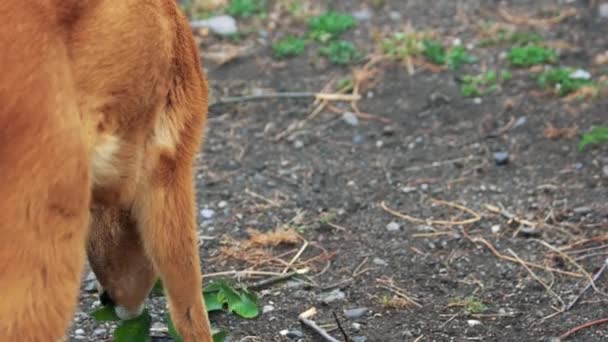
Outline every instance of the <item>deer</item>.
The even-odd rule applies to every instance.
[[[84,266],[88,261],[105,295],[115,306],[116,315],[125,320],[141,315],[144,301],[158,278],[162,281],[173,323],[184,341],[211,342],[210,325],[202,294],[202,274],[196,225],[194,163],[204,141],[208,107],[208,83],[199,51],[187,19],[174,0],[1,0],[0,5],[0,120],[0,341],[58,341],[65,337],[77,306]]]

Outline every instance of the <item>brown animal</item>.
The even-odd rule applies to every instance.
[[[124,318],[136,316],[157,275],[163,280],[173,322],[185,341],[211,341],[210,329],[201,291],[201,278],[196,231],[192,163],[201,143],[206,122],[208,89],[188,23],[177,7],[175,0],[1,0],[0,5],[0,199],[0,341],[57,341],[65,334],[76,306],[81,276],[86,253],[102,286],[117,306],[117,314]]]

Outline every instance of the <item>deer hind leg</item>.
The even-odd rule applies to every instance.
[[[152,287],[156,278],[156,274],[152,264],[145,252],[144,246],[135,223],[131,217],[130,211],[117,207],[100,205],[92,209],[90,232],[87,248],[87,253],[90,265],[103,290],[102,296],[107,296],[115,305],[115,312],[123,320],[131,319],[140,315],[144,307],[144,302]]]
[[[180,335],[188,342],[211,342],[210,327],[202,295],[202,281],[194,212],[194,197],[191,165],[179,164],[171,157],[161,157],[149,182],[142,186],[134,210],[146,250],[162,280],[172,319]]]

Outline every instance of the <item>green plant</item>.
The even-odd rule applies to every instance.
[[[468,53],[465,47],[461,45],[458,45],[448,50],[439,42],[431,39],[426,39],[422,41],[423,49],[422,54],[431,62],[438,65],[447,65],[450,69],[455,70],[459,69],[462,65],[467,64],[475,63],[478,59],[474,56]]]
[[[253,293],[241,288],[237,289],[224,281],[217,281],[209,283],[203,290],[203,295],[208,312],[220,310],[226,307],[228,311],[244,318],[256,318],[259,314],[259,307],[257,302],[257,298]],[[112,305],[104,305],[89,314],[98,322],[114,321],[119,322],[113,334],[115,342],[146,342],[150,340],[149,332],[151,325],[151,317],[148,311],[144,310],[140,316],[132,320],[121,321],[116,314]],[[179,342],[183,341],[174,327],[169,312],[167,315],[168,329],[169,333],[175,341]],[[223,342],[226,336],[226,331],[213,331],[213,336],[214,342]],[[158,280],[152,292],[154,294],[158,294],[158,291],[162,291],[162,283]]]
[[[338,92],[350,92],[353,90],[354,86],[354,81],[352,78],[347,76],[340,79],[336,82],[335,91]]]
[[[322,42],[326,42],[336,38],[349,29],[357,25],[354,17],[350,15],[333,11],[329,11],[313,18],[309,22],[310,36],[314,39]]]
[[[275,57],[280,58],[291,57],[301,55],[305,51],[306,45],[306,41],[302,39],[298,38],[294,36],[288,36],[272,45],[273,52]]]
[[[459,69],[462,65],[466,64],[470,64],[474,63],[478,61],[477,57],[472,55],[467,52],[464,46],[459,45],[454,47],[448,52],[447,57],[447,64],[449,68],[455,70]]]
[[[231,0],[226,10],[230,15],[237,17],[241,17],[246,18],[256,14],[264,13],[265,9],[265,0]]]
[[[509,35],[508,40],[511,43],[518,46],[524,46],[536,44],[543,42],[543,36],[536,32],[522,31],[514,31]]]
[[[459,297],[451,300],[448,306],[458,306],[463,307],[466,314],[478,314],[486,310],[487,306],[479,299],[473,296],[469,296],[464,298]]]
[[[494,71],[491,71],[474,76],[470,75],[462,76],[461,93],[463,97],[470,97],[481,96],[487,93],[491,93],[496,91],[499,89],[499,85],[508,81],[512,78],[512,74],[508,71],[502,71],[499,75]]]
[[[592,128],[589,132],[584,133],[579,143],[579,149],[581,152],[589,145],[593,145],[608,142],[608,126],[597,126]]]
[[[597,84],[588,79],[580,78],[573,78],[572,75],[574,70],[567,68],[553,68],[541,73],[538,77],[538,82],[541,87],[550,87],[554,88],[559,96],[564,96],[574,92],[584,87],[597,87]]]
[[[425,39],[422,43],[423,45],[423,49],[422,54],[430,61],[435,64],[441,65],[445,64],[447,59],[446,54],[446,50],[443,45],[439,42],[434,40],[429,39]]]
[[[402,60],[408,57],[413,56],[420,55],[424,49],[421,34],[415,32],[406,34],[404,33],[398,32],[382,40],[380,44],[383,53],[391,58],[398,60]]]
[[[340,40],[330,42],[327,46],[323,47],[319,50],[321,54],[329,58],[332,63],[340,65],[344,65],[349,64],[356,60],[361,56],[353,44],[347,41]]]
[[[525,46],[531,44],[537,44],[542,42],[543,38],[540,34],[536,32],[524,31],[514,31],[506,29],[507,28],[499,28],[494,30],[493,36],[480,40],[478,44],[479,46],[484,47],[500,44],[504,44],[508,43],[517,46]]]
[[[507,57],[508,60],[512,66],[521,67],[529,67],[542,64],[551,64],[557,62],[557,52],[553,49],[538,45],[533,44],[521,47],[515,47],[509,50]]]

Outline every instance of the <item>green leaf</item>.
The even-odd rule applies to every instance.
[[[114,338],[115,342],[146,342],[150,341],[150,337],[149,333],[151,325],[151,316],[146,308],[140,316],[134,319],[129,320],[121,322],[114,332]]]
[[[294,36],[287,36],[287,37],[277,42],[272,45],[273,53],[275,57],[280,58],[292,57],[300,55],[305,51],[306,45],[306,41],[302,39],[298,38]]]
[[[518,67],[530,67],[535,65],[556,63],[557,59],[557,52],[553,49],[537,45],[528,45],[523,47],[513,47],[508,53],[507,57],[511,65]]]
[[[465,47],[460,45],[452,48],[447,56],[447,63],[449,68],[455,70],[459,69],[463,64],[472,64],[477,62],[478,58],[468,53]]]
[[[344,32],[357,25],[356,19],[349,14],[330,11],[313,18],[309,21],[310,36],[315,39],[322,42],[326,42],[332,39],[336,38]]]
[[[104,306],[90,313],[90,317],[91,315],[95,320],[99,322],[114,321],[119,321],[120,319],[116,314],[114,310],[111,306]]]
[[[322,55],[327,56],[332,63],[340,65],[345,65],[351,63],[359,58],[359,53],[354,45],[350,42],[342,40],[330,42],[326,47],[323,47],[319,50]]]
[[[583,135],[579,143],[579,151],[583,151],[587,145],[598,144],[602,142],[608,142],[608,126],[599,126],[597,127],[593,127],[591,131],[584,134]]]
[[[220,310],[224,307],[222,302],[218,297],[219,291],[216,292],[203,292],[203,295],[207,312],[215,311]]]
[[[259,310],[256,297],[252,294],[245,291],[239,293],[234,289],[227,286],[222,288],[222,293],[228,305],[228,310],[235,313],[240,316],[246,318],[253,318],[259,315]]]
[[[444,65],[446,62],[446,50],[440,42],[433,40],[427,39],[423,41],[424,48],[423,53],[426,58],[433,63],[439,65]]]
[[[213,335],[213,342],[224,342],[227,336],[227,334],[226,332],[222,330],[223,331],[212,331]]]

